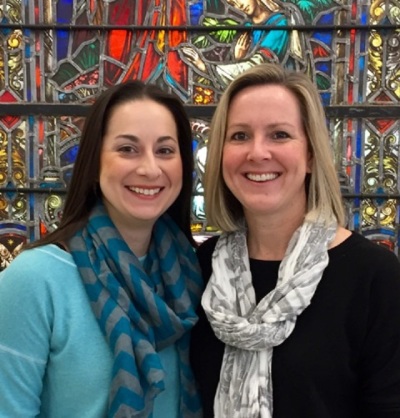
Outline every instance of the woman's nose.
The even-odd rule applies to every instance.
[[[247,159],[253,161],[258,161],[271,159],[272,156],[270,144],[263,138],[254,138],[251,142],[250,140],[248,146],[249,144]]]
[[[136,170],[137,174],[141,176],[145,176],[151,179],[156,179],[161,176],[162,171],[158,164],[156,159],[154,156],[146,155],[141,158],[138,165]]]

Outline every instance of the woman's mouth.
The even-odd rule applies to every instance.
[[[246,173],[245,175],[249,180],[257,182],[261,182],[270,181],[276,179],[281,174],[277,173],[268,173],[258,174]]]
[[[128,187],[129,190],[137,194],[148,196],[153,196],[157,194],[161,191],[161,189],[160,187],[154,188],[150,188],[132,187]]]

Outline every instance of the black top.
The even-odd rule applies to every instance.
[[[400,418],[400,265],[395,255],[388,250],[375,244],[354,232],[346,241],[329,251],[329,263],[318,286],[310,305],[298,318],[294,331],[281,345],[274,348],[272,366],[274,418]],[[201,306],[198,311],[200,318],[192,333],[191,354],[192,367],[200,387],[205,418],[213,417],[213,402],[218,382],[223,353],[224,344],[215,337]],[[250,265],[257,302],[275,287],[280,261],[251,260]],[[200,246],[198,253],[205,283],[209,280],[211,272],[211,257],[217,238],[213,237]]]

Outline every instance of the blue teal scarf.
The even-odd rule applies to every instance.
[[[71,253],[77,265],[99,325],[114,355],[108,417],[151,417],[154,399],[164,388],[164,372],[157,352],[172,344],[176,344],[179,355],[180,381],[180,417],[201,417],[199,400],[189,363],[189,331],[197,320],[195,310],[199,302],[202,286],[197,259],[192,247],[184,235],[168,215],[164,215],[155,224],[148,254],[144,266],[131,251],[115,227],[102,204],[98,204],[92,212],[85,227],[76,233],[69,243]]]

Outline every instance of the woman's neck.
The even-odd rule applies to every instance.
[[[250,258],[262,260],[282,260],[286,252],[289,243],[296,229],[303,223],[304,216],[296,219],[291,219],[284,222],[278,219],[275,223],[272,219],[267,221],[252,218],[248,223],[248,230],[247,241],[249,256]]]
[[[116,225],[116,227],[124,240],[133,253],[138,257],[141,257],[147,254],[151,239],[152,233],[153,225],[145,225],[141,227],[130,228],[126,226]]]

